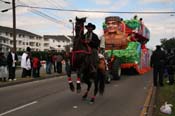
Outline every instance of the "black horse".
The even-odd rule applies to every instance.
[[[96,94],[97,94],[99,90],[100,94],[103,94],[105,86],[104,72],[105,71],[100,69],[102,68],[97,68],[97,71],[95,72],[92,71],[91,68],[93,64],[90,61],[91,57],[92,57],[91,53],[92,53],[91,49],[88,45],[88,44],[84,42],[84,24],[86,20],[86,18],[77,18],[76,16],[75,29],[75,37],[73,41],[73,49],[71,53],[70,55],[69,53],[69,59],[67,59],[66,64],[66,70],[68,78],[69,86],[71,90],[72,91],[76,90],[75,89],[71,76],[71,72],[72,70],[76,70],[77,74],[77,78],[76,85],[77,92],[80,92],[81,90],[81,80],[88,85],[87,90],[83,96],[83,99],[87,98],[89,92],[92,84],[92,81],[90,80],[93,80],[95,86],[94,93],[94,94],[91,99],[91,102],[94,102]]]

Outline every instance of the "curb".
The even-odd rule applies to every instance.
[[[155,87],[153,87],[152,99],[151,99],[149,108],[148,109],[148,116],[153,116],[153,115],[155,108],[155,100],[157,96],[157,88]]]
[[[143,108],[140,114],[140,116],[153,116],[154,104],[155,102],[156,88],[152,87],[154,86],[152,84],[149,89],[148,94],[145,101]]]

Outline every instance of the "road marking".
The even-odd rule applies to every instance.
[[[5,112],[0,114],[0,116],[3,116],[10,113],[24,108],[34,104],[38,102],[37,101],[33,101],[33,102],[20,106]]]

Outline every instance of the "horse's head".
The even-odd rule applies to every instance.
[[[82,38],[83,38],[84,32],[84,24],[86,21],[86,17],[80,18],[76,17],[75,21],[76,19],[75,26],[75,37],[73,41],[73,50],[76,50],[81,48],[83,47],[78,46],[82,43],[80,43]]]
[[[76,37],[79,37],[83,35],[84,33],[84,24],[86,21],[86,17],[80,18],[76,17],[75,28]]]

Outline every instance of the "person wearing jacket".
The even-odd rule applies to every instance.
[[[169,85],[173,85],[174,83],[174,79],[175,65],[175,53],[173,53],[173,50],[169,49],[167,54],[166,55],[166,68],[168,73]]]
[[[157,45],[156,48],[156,49],[151,56],[151,59],[150,64],[152,68],[153,66],[153,82],[154,86],[157,86],[157,82],[159,79],[159,85],[162,86],[163,86],[163,76],[165,61],[165,53],[162,49],[161,51],[161,46]]]
[[[23,53],[21,59],[21,68],[23,69],[22,72],[22,78],[24,78],[28,76],[29,76],[29,74],[31,70],[31,61],[30,56],[31,48],[29,47],[27,47],[26,52]]]
[[[7,67],[7,62],[6,57],[5,57],[3,52],[0,52],[0,78],[5,81],[7,80],[7,74],[8,76]]]
[[[92,56],[90,60],[92,65],[92,72],[96,72],[98,70],[96,70],[99,57],[98,59],[98,50],[100,46],[100,40],[97,35],[98,34],[96,34],[92,31],[95,30],[96,26],[94,24],[90,23],[87,23],[89,24],[84,27],[88,30],[87,31],[85,34],[85,38],[84,36],[85,40],[85,43],[89,44],[88,45],[92,50],[92,55],[91,53]]]
[[[32,74],[34,78],[36,78],[40,76],[40,69],[41,65],[39,56],[35,55],[34,56],[32,60]]]
[[[14,49],[15,48],[11,48],[11,50],[8,55],[7,58],[7,64],[9,75],[8,80],[12,81],[10,80],[16,80],[15,76],[16,66],[18,64],[16,64],[18,60],[18,57]]]

